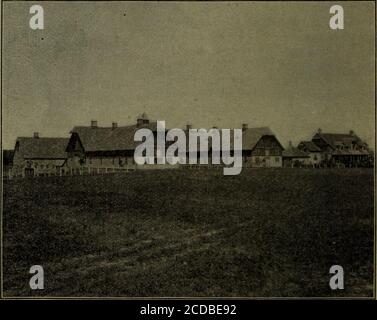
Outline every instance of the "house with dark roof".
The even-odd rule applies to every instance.
[[[77,169],[84,168],[90,172],[91,169],[96,170],[100,170],[104,172],[108,169],[123,169],[135,167],[134,154],[134,150],[139,142],[134,142],[134,135],[137,130],[141,128],[149,128],[155,136],[157,133],[157,121],[150,121],[147,115],[144,113],[137,118],[136,124],[125,126],[119,126],[114,122],[111,127],[99,127],[96,121],[92,121],[90,126],[76,126],[71,131],[71,136],[66,148],[67,156],[67,166],[73,170]]]
[[[282,152],[284,148],[269,127],[249,128],[247,124],[242,124],[242,147],[243,167],[282,167]],[[209,139],[208,144],[208,163],[212,165],[212,155],[216,153],[212,145],[212,139]],[[230,130],[230,146],[229,154],[233,157],[234,147],[234,131]],[[217,155],[221,157],[224,151],[222,148],[222,133],[220,128],[220,150],[217,151]],[[188,137],[188,131],[192,129],[192,125],[188,124],[185,130],[186,136]],[[189,153],[188,149],[189,145],[187,137],[187,144],[186,151],[187,157],[189,157]],[[200,153],[198,150],[196,155],[199,160]],[[198,138],[197,146],[200,142]],[[212,128],[217,129],[217,126]],[[206,130],[209,132],[210,129]]]
[[[296,147],[293,147],[291,140],[287,149],[283,150],[283,166],[286,167],[301,167],[306,166],[310,164],[310,155],[304,151]]]
[[[284,148],[270,128],[266,127],[252,128],[248,128],[248,124],[242,124],[242,151],[244,166],[249,167],[282,167],[283,162],[282,157]]]
[[[48,138],[50,137],[41,138],[37,132],[35,132],[33,137],[21,137],[17,138],[14,150],[12,173],[13,176],[46,176],[60,174],[60,169],[65,163],[67,156],[65,150],[68,142],[68,138]]]
[[[362,140],[351,130],[348,134],[330,133],[323,133],[320,128],[311,140],[315,145],[321,149],[322,158],[327,165],[333,165],[349,167],[357,167],[369,165],[371,161],[372,153],[369,149],[367,143]]]
[[[322,159],[321,154],[321,150],[314,142],[310,141],[302,141],[298,144],[297,148],[303,151],[308,154],[310,158],[309,162],[309,166],[310,165],[314,167],[318,167],[320,164]]]

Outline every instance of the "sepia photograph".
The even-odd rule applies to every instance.
[[[111,299],[210,299],[375,299],[375,231],[376,1],[7,1],[1,2],[1,143],[2,165],[1,238],[1,297],[7,299]],[[146,304],[137,312],[141,315],[212,314],[237,314],[236,305],[220,303],[212,308],[162,309]]]

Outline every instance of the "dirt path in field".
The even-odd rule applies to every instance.
[[[200,232],[196,229],[185,229],[181,238],[167,239],[161,236],[157,236],[152,239],[146,239],[137,241],[127,246],[123,247],[115,253],[102,252],[97,255],[91,254],[75,258],[63,259],[60,263],[53,262],[48,266],[56,272],[70,270],[81,277],[94,272],[96,273],[111,272],[120,273],[123,275],[132,275],[132,273],[143,268],[154,268],[162,265],[179,257],[183,257],[189,253],[205,251],[219,244],[221,240],[214,239],[215,237],[224,233],[228,228],[219,228]],[[237,225],[237,229],[249,224],[251,222],[244,222]],[[170,240],[170,244],[165,242]],[[79,266],[74,268],[71,266]]]

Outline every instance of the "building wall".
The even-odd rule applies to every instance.
[[[125,168],[131,166],[135,166],[135,162],[133,156],[102,156],[98,155],[98,156],[93,155],[89,156],[81,155],[73,155],[68,157],[66,166],[69,168]]]
[[[291,157],[287,158],[283,158],[283,167],[288,167],[286,168],[295,167],[305,166],[304,167],[311,165],[311,160],[308,156],[308,158],[298,158]]]
[[[260,139],[251,153],[251,156],[246,157],[246,162],[244,161],[246,167],[283,167],[282,154],[283,149],[275,137],[271,136],[265,136]]]
[[[23,176],[43,176],[60,175],[60,169],[62,165],[65,160],[63,159],[17,159],[12,168],[12,173],[11,173],[13,177]]]
[[[314,165],[319,165],[322,159],[321,154],[320,152],[310,152],[309,154],[310,158],[309,160],[309,164]]]
[[[276,156],[262,156],[256,155],[258,156],[252,156],[247,158],[246,167],[282,167],[283,163],[282,162],[282,156],[274,155]]]
[[[90,156],[86,157],[84,165],[88,167],[95,168],[99,167],[108,168],[120,168],[130,166],[135,164],[133,156],[119,156],[109,157],[93,156]]]

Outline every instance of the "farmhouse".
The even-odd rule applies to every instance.
[[[284,150],[282,154],[283,158],[283,166],[286,167],[300,167],[305,166],[310,164],[310,155],[302,150],[298,149],[300,148],[293,147],[291,140],[289,143],[289,147],[285,150]]]
[[[348,134],[328,133],[322,133],[320,128],[317,133],[313,136],[312,141],[315,145],[321,149],[321,156],[325,163],[329,165],[335,165],[349,167],[356,167],[365,166],[369,164],[372,154],[368,147],[368,145],[363,141],[351,130]]]
[[[284,149],[274,133],[268,127],[252,128],[248,128],[248,124],[243,124],[242,127],[243,134],[242,135],[242,152],[243,156],[244,166],[253,167],[282,167],[282,153]]]
[[[315,144],[311,141],[301,141],[298,145],[298,149],[303,151],[307,153],[310,157],[310,159],[309,164],[315,167],[319,166],[321,162],[321,149]]]
[[[242,167],[282,167],[282,152],[284,149],[272,131],[268,127],[248,128],[248,124],[242,124]],[[224,150],[214,151],[212,147],[212,142],[210,139],[208,146],[209,163],[212,164],[212,155],[222,156]],[[230,146],[230,155],[233,156],[234,152],[234,133],[231,129]],[[188,135],[188,131],[192,129],[192,125],[187,125],[185,131],[186,135]],[[199,158],[199,151],[196,156]],[[217,129],[217,126],[212,128]]]
[[[14,150],[12,173],[13,176],[45,176],[60,174],[60,169],[65,163],[67,156],[65,150],[68,140],[67,138],[40,138],[38,133],[36,132],[33,137],[21,137],[17,138]]]
[[[111,127],[99,127],[96,121],[92,121],[90,126],[76,126],[71,131],[71,136],[66,148],[67,156],[67,167],[79,171],[81,167],[88,171],[93,170],[104,172],[109,169],[116,169],[120,170],[135,167],[134,156],[134,150],[138,143],[134,141],[134,135],[136,131],[141,128],[149,128],[155,136],[157,133],[157,126],[155,121],[150,121],[147,115],[144,113],[138,117],[135,125],[119,126],[114,122]]]

